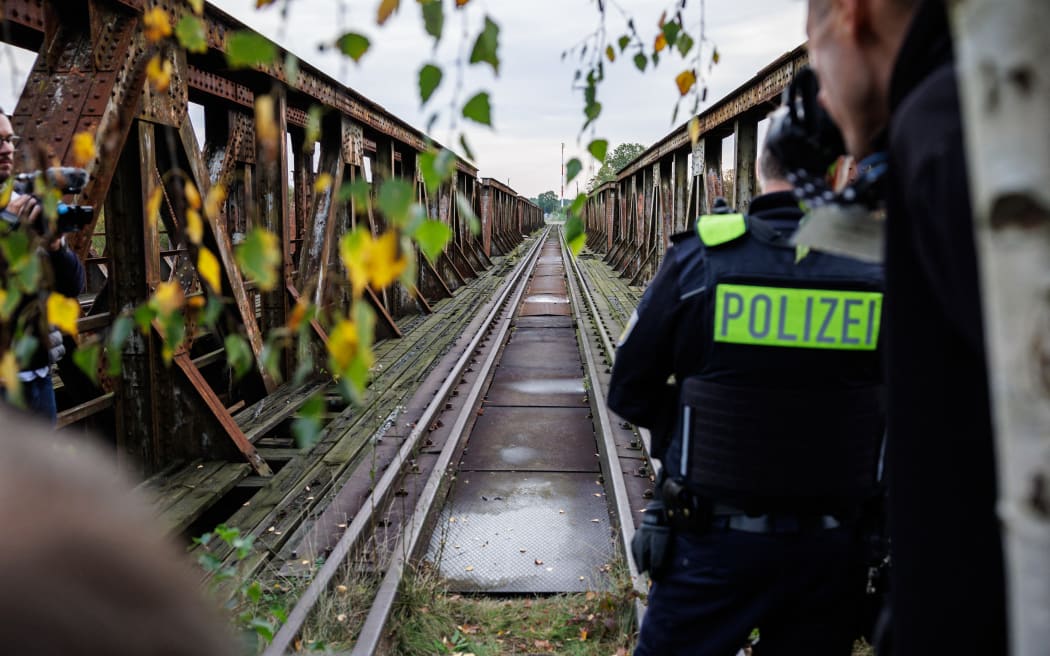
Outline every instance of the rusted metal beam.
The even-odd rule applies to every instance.
[[[262,357],[263,337],[255,315],[254,305],[249,298],[237,265],[233,249],[224,218],[220,216],[217,220],[206,219],[210,247],[214,248],[221,265],[224,290],[230,293],[236,305],[238,315],[244,328],[256,362],[256,369],[267,392],[271,392],[277,387],[276,382],[264,365]],[[228,147],[220,154],[212,151],[213,162],[218,157],[219,166],[212,169],[206,168],[205,162],[198,148],[196,138],[189,121],[184,121],[179,130],[180,141],[189,165],[190,173],[202,196],[206,196],[214,184],[225,184],[228,178],[222,177],[232,166],[227,162],[233,155]],[[209,173],[209,169],[215,172],[214,180]]]
[[[174,362],[186,377],[193,388],[200,396],[209,411],[213,414],[227,434],[258,475],[264,477],[269,477],[274,474],[266,461],[259,455],[254,446],[247,438],[225,406],[214,392],[199,370],[193,363],[189,354],[184,348],[174,355]],[[158,327],[155,322],[154,328]]]
[[[284,90],[278,86],[271,93],[275,135],[270,142],[256,130],[255,153],[257,179],[256,184],[256,195],[260,199],[259,218],[268,231],[277,236],[281,267],[281,280],[287,281],[291,279],[291,263],[288,214],[286,98]],[[265,333],[282,327],[286,324],[289,310],[288,297],[282,286],[278,285],[275,289],[261,294],[261,328]],[[287,373],[292,367],[292,354],[286,351],[282,369]]]
[[[732,132],[731,126],[734,119],[745,112],[776,102],[797,71],[808,63],[808,55],[804,44],[780,57],[698,116],[701,135],[729,126],[727,134]],[[687,124],[683,124],[638,156],[618,174],[618,179],[623,179],[681,148],[688,148],[690,143]]]

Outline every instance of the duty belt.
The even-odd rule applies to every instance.
[[[779,512],[758,514],[750,513],[738,508],[720,503],[707,501],[688,492],[672,480],[665,480],[664,485],[664,499],[668,521],[673,528],[687,532],[701,534],[714,530],[731,530],[751,533],[772,534],[805,533],[838,528],[855,517],[855,513],[828,514]]]

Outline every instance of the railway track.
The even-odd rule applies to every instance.
[[[623,544],[628,544],[649,487],[649,466],[637,434],[605,410],[604,397],[613,351],[611,338],[582,275],[557,232],[549,228],[538,237],[507,278],[475,334],[428,401],[420,417],[388,466],[372,473],[370,489],[362,504],[354,505],[361,491],[351,482],[332,496],[330,505],[282,566],[283,573],[312,577],[263,656],[287,654],[319,600],[328,592],[338,571],[364,568],[380,582],[350,655],[371,655],[379,651],[403,575],[425,558],[453,589],[477,593],[523,594],[580,591],[598,583],[603,563],[624,557]],[[646,584],[626,558],[636,590],[644,592]]]

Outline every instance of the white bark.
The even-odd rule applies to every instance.
[[[1027,656],[1046,655],[1050,639],[1050,67],[1050,0],[951,0],[951,9],[960,79],[977,244],[982,279],[986,337],[1000,479],[1000,510],[1006,559],[1012,654]]]

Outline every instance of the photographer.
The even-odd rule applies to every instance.
[[[46,294],[39,291],[35,294],[27,294],[3,329],[4,349],[11,348],[10,342],[20,322],[24,327],[24,334],[37,339],[37,345],[28,361],[19,363],[21,370],[18,374],[21,384],[23,400],[30,410],[49,419],[53,424],[58,416],[51,374],[51,365],[57,363],[65,354],[61,334],[47,323],[43,308]],[[49,235],[41,249],[41,258],[48,264],[43,269],[50,272],[51,290],[74,299],[84,289],[85,277],[84,268],[75,253],[66,246],[62,234]],[[29,226],[41,235],[47,231],[41,205],[33,195],[12,192],[10,200],[4,210],[8,217],[14,217],[19,225]],[[19,139],[13,132],[9,117],[0,108],[0,185],[6,184],[13,174],[15,146]],[[4,288],[8,288],[7,263],[0,263],[4,279]],[[48,280],[46,273],[41,280]]]
[[[889,524],[894,559],[891,571],[892,653],[898,656],[916,654],[1007,654],[1002,548],[996,511],[997,480],[984,345],[980,289],[952,42],[943,0],[809,0],[807,26],[811,64],[819,77],[821,102],[843,133],[848,151],[859,158],[887,149],[886,227],[888,439],[886,459],[889,487]]]

